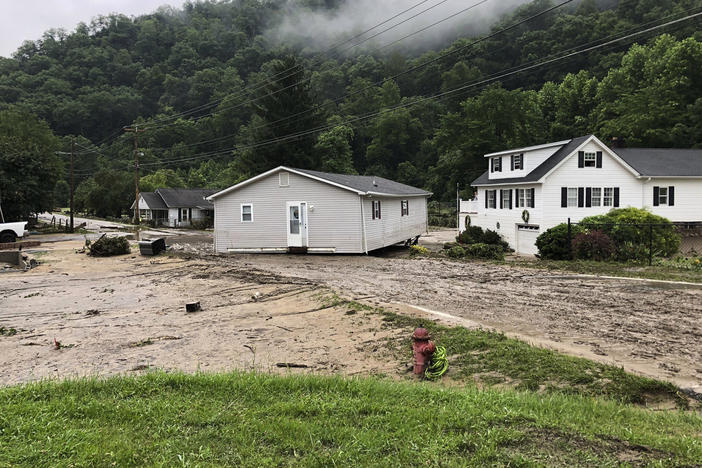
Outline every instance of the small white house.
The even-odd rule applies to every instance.
[[[192,222],[201,221],[213,218],[213,204],[205,198],[214,194],[215,190],[199,189],[169,188],[160,188],[153,192],[140,192],[139,201],[140,219],[148,221],[154,220],[157,224],[172,227],[186,227],[191,226]],[[135,202],[130,209],[135,209]]]
[[[336,174],[280,166],[212,195],[207,199],[214,203],[215,217],[214,243],[216,252],[275,252],[300,251],[326,253],[364,253],[397,243],[414,241],[427,230],[427,199],[431,194],[423,190],[379,177]]]
[[[614,208],[625,207],[645,208],[674,222],[702,222],[702,150],[634,148],[609,148],[592,134],[574,139],[534,146],[501,151],[484,155],[489,169],[471,184],[477,189],[476,199],[460,203],[459,229],[464,230],[467,221],[476,226],[497,231],[519,254],[537,254],[535,241],[539,234],[554,226],[567,221],[577,222],[585,217],[605,213]]]

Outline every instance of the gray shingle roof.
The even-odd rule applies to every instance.
[[[141,199],[143,198],[150,210],[167,210],[168,208],[163,201],[161,197],[153,192],[140,192]],[[133,202],[129,210],[134,210],[136,202]]]
[[[614,151],[618,155],[628,164],[643,176],[657,177],[676,176],[698,177],[702,176],[702,149],[680,149],[646,148],[615,148]]]
[[[364,176],[358,175],[338,174],[302,169],[294,169],[294,170],[341,185],[363,192],[372,192],[390,195],[430,195],[431,193],[421,189],[377,176]]]
[[[483,185],[503,185],[513,183],[519,183],[536,182],[550,171],[564,159],[573,152],[583,143],[593,135],[586,135],[580,137],[574,138],[564,145],[545,161],[525,176],[513,178],[489,179],[489,171],[486,170],[482,175],[472,182],[472,186]]]
[[[212,202],[205,200],[205,198],[215,193],[215,190],[203,189],[162,188],[158,188],[155,193],[160,196],[167,207],[172,208],[198,208],[209,209],[213,206]]]

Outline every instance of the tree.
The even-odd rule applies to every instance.
[[[180,177],[173,169],[160,169],[155,172],[141,178],[139,182],[140,191],[147,192],[152,192],[159,188],[185,188],[186,184],[182,177]]]
[[[353,165],[352,151],[350,142],[353,137],[353,129],[345,125],[340,124],[327,131],[320,134],[314,147],[315,157],[320,163],[320,170],[328,172],[350,174],[355,174],[356,171]],[[342,119],[337,117],[337,121]]]
[[[6,220],[26,220],[32,213],[36,214],[53,209],[54,186],[62,171],[62,164],[55,152],[59,149],[59,140],[48,127],[47,123],[28,113],[14,110],[0,111],[0,201]]]

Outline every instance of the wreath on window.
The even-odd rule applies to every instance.
[[[530,214],[528,210],[524,209],[521,215],[521,216],[524,223],[528,223],[529,221]]]
[[[466,215],[465,218],[465,226],[466,228],[470,226],[471,224],[471,220],[470,215]]]

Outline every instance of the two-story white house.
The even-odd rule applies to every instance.
[[[461,202],[459,222],[459,229],[463,231],[468,217],[470,224],[497,231],[519,254],[537,254],[535,241],[539,234],[554,226],[567,221],[577,222],[585,217],[605,213],[616,207],[632,207],[643,208],[676,222],[702,222],[702,150],[638,148],[609,148],[593,135],[589,135],[568,140],[486,154],[488,170],[471,184],[477,189],[475,200]]]

